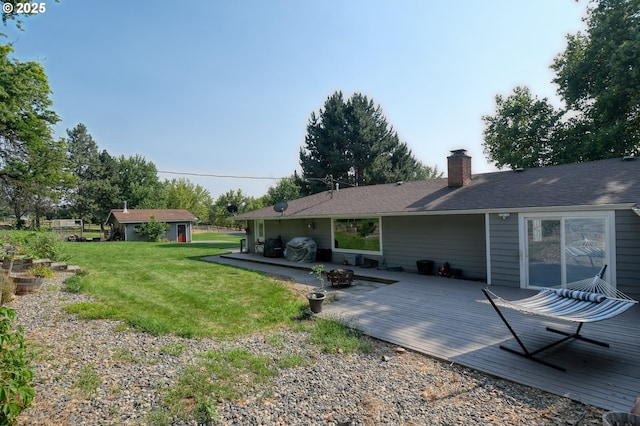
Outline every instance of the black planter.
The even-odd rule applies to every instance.
[[[308,293],[307,298],[309,301],[310,308],[313,313],[320,313],[322,310],[322,305],[326,297],[326,294],[321,292]]]
[[[415,263],[417,264],[418,273],[423,274],[429,275],[433,275],[434,271],[434,261],[430,260],[419,260]]]

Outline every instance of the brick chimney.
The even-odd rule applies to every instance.
[[[471,180],[471,157],[467,155],[465,149],[460,149],[456,150],[452,150],[451,154],[448,158],[448,187],[460,187],[469,184]]]

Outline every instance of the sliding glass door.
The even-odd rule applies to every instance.
[[[528,267],[529,275],[528,284],[535,287],[556,286],[561,284],[562,270],[562,266],[561,219],[552,218],[546,219],[535,218],[526,220],[527,232],[528,262]]]
[[[604,264],[608,264],[611,254],[609,225],[611,221],[608,214],[602,214],[598,215],[594,214],[581,216],[555,215],[528,216],[524,218],[524,226],[526,230],[525,245],[527,281],[528,287],[549,287],[577,281],[595,276]]]

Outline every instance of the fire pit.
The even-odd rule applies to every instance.
[[[353,284],[353,278],[354,274],[353,270],[347,269],[335,269],[327,272],[327,279],[333,286],[337,285],[342,286],[349,286]]]

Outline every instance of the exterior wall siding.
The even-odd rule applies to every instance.
[[[436,268],[445,262],[449,262],[452,268],[461,269],[463,274],[463,278],[482,280],[487,279],[486,260],[485,227],[484,214],[471,215],[421,216],[387,217],[382,218],[383,257],[389,267],[400,266],[409,271],[417,271],[416,260],[433,260]]]
[[[629,210],[622,210],[615,213],[616,223],[616,280],[617,288],[624,293],[640,301],[640,217]]]
[[[170,227],[164,236],[170,241],[178,242],[178,225],[185,225],[186,242],[192,242],[192,227],[190,222],[178,222],[176,223],[169,223]]]
[[[491,270],[491,284],[514,287],[520,287],[520,281],[519,230],[518,221],[518,215],[513,213],[507,219],[503,219],[496,214],[489,214],[489,226],[490,230],[489,243]]]
[[[140,226],[140,223],[132,224],[134,223],[125,224],[126,241],[146,241],[146,238],[142,236],[135,232],[135,227]],[[170,226],[164,236],[168,241],[177,241],[177,223],[169,223]],[[186,225],[186,230],[187,242],[191,242],[191,224],[187,222],[183,223],[179,223]]]

